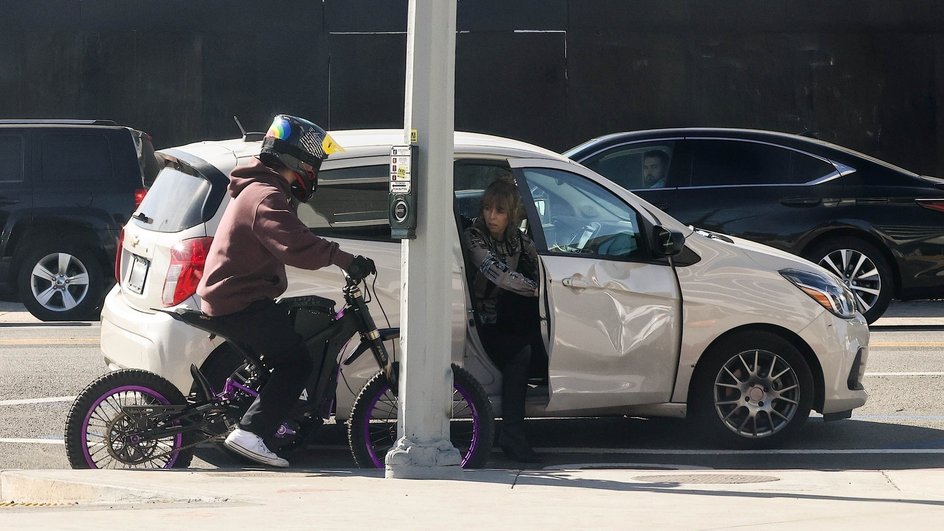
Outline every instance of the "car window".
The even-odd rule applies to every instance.
[[[814,183],[834,176],[838,176],[838,171],[832,163],[821,159],[798,152],[791,153],[791,177],[790,182],[795,184],[804,183]]]
[[[610,191],[583,177],[566,171],[538,168],[523,169],[523,175],[534,206],[533,214],[540,220],[540,229],[534,228],[542,236],[535,239],[540,251],[551,253],[629,259],[641,257],[642,246],[637,213],[621,199]]]
[[[384,164],[320,171],[317,190],[310,202],[298,204],[298,217],[316,234],[325,237],[378,241],[391,241],[391,233],[388,218],[389,201],[388,196],[389,167]]]
[[[107,140],[104,135],[95,133],[84,134],[57,133],[44,135],[41,144],[42,173],[44,181],[52,183],[60,182],[67,183],[113,181],[114,172]]]
[[[210,182],[198,173],[185,165],[176,165],[169,164],[162,169],[136,211],[144,216],[131,219],[135,225],[152,231],[163,232],[178,232],[197,225],[203,222],[204,205],[207,203],[212,187]]]
[[[757,142],[730,140],[693,140],[694,151],[692,169],[691,186],[756,185],[798,185],[816,181],[830,175],[836,174],[836,169],[830,163],[791,149]]]
[[[455,162],[454,169],[454,178],[455,210],[464,225],[479,216],[481,207],[480,202],[485,189],[497,178],[501,175],[510,175],[511,171],[507,164],[500,161],[489,161],[464,160]]]
[[[617,147],[595,155],[583,161],[582,164],[624,188],[632,190],[671,187],[675,185],[672,179],[675,141],[662,141],[655,143],[636,143]]]
[[[24,165],[24,147],[23,137],[19,135],[0,135],[0,183],[19,183],[23,181]]]

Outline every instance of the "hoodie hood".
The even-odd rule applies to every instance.
[[[264,164],[256,157],[251,157],[246,163],[238,165],[231,173],[229,179],[228,191],[232,197],[236,197],[248,186],[254,182],[263,182],[271,184],[275,186],[284,193],[287,198],[291,198],[291,187],[281,175]]]

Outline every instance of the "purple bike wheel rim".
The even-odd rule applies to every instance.
[[[170,403],[164,396],[151,388],[142,386],[131,385],[129,386],[124,386],[111,390],[109,393],[101,395],[89,409],[88,413],[83,420],[82,429],[82,450],[86,461],[90,468],[97,469],[96,463],[92,459],[91,455],[89,452],[87,439],[89,422],[93,414],[103,401],[118,394],[126,392],[139,392],[157,400],[161,405],[169,405]],[[182,444],[182,434],[178,433],[174,438],[175,445],[178,449],[173,452],[170,458],[163,468],[172,468],[176,460],[179,453],[179,448]]]
[[[479,443],[480,424],[479,413],[469,396],[468,392],[459,384],[455,383],[454,388],[468,405],[472,413],[471,417],[473,425],[472,436],[470,443],[469,449],[460,461],[460,467],[464,467],[477,448]],[[371,443],[370,434],[370,421],[376,405],[380,400],[390,389],[389,383],[385,382],[383,390],[375,396],[369,405],[368,411],[371,412],[371,417],[366,418],[362,428],[363,438],[367,447],[368,453],[375,468],[384,468],[384,463]]]

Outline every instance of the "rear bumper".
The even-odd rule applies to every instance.
[[[215,347],[221,342],[217,339],[210,340],[208,334],[179,322],[167,315],[159,312],[142,311],[131,306],[126,302],[119,287],[115,286],[106,296],[101,315],[101,350],[106,364],[110,369],[133,368],[146,370],[164,377],[180,389],[183,394],[189,393],[193,380],[189,371],[190,364],[195,364],[200,367]],[[191,306],[195,306],[195,301],[189,300]]]

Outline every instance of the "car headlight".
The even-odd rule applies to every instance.
[[[826,309],[837,316],[846,319],[854,317],[856,312],[855,300],[851,291],[836,279],[831,277],[807,271],[791,269],[779,270],[780,274]]]

